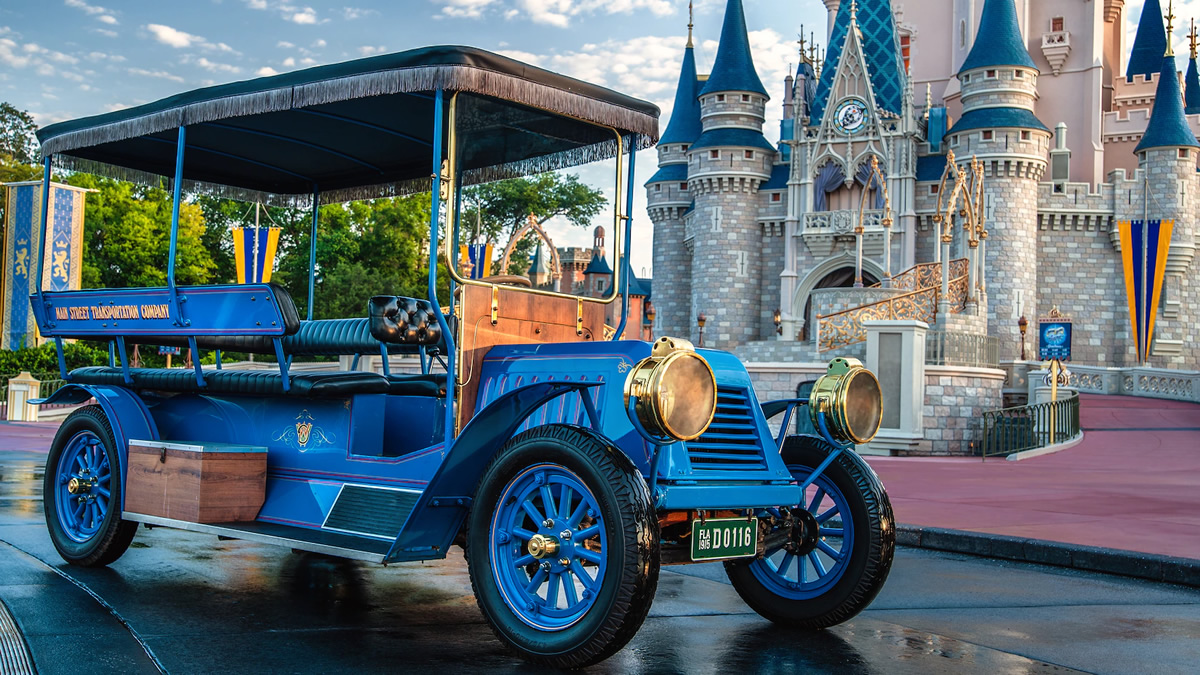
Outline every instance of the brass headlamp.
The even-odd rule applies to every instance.
[[[838,357],[830,362],[826,374],[816,381],[810,395],[809,410],[814,426],[818,428],[818,415],[824,411],[829,432],[835,438],[859,444],[866,443],[873,439],[880,427],[882,419],[882,393],[877,377],[856,359]]]
[[[705,432],[712,420],[716,410],[716,385],[714,373],[706,360],[697,353],[690,341],[664,336],[654,343],[651,355],[632,368],[625,382],[624,397],[627,411],[633,399],[631,415],[649,433],[656,436],[666,436],[682,441],[695,439]]]

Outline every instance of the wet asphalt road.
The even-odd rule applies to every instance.
[[[165,529],[141,530],[128,553],[108,569],[80,569],[62,564],[44,531],[40,490],[43,455],[0,451],[0,595],[24,632],[40,673],[170,673],[530,672],[495,640],[476,608],[459,550],[446,561],[402,564],[386,568],[299,554],[273,547]],[[907,673],[1194,672],[1200,657],[1200,591],[1116,577],[901,548],[885,590],[865,613],[829,631],[805,634],[776,628],[750,611],[736,595],[718,564],[664,568],[650,618],[627,649],[590,671],[601,673]]]

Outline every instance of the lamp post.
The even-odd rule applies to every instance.
[[[782,335],[783,331],[782,325],[781,310],[777,308],[773,314],[773,319],[775,330],[777,335]]]
[[[1023,314],[1018,320],[1018,325],[1020,336],[1021,349],[1020,350],[1020,357],[1022,361],[1026,361],[1026,333],[1028,325],[1028,321]]]
[[[650,325],[649,329],[648,340],[653,340],[653,329],[656,313],[653,303],[647,301],[645,312],[645,316]]]
[[[697,318],[697,324],[699,331],[698,336],[699,334],[698,345],[699,347],[703,347],[703,332],[705,324],[707,320],[705,315],[702,311]]]

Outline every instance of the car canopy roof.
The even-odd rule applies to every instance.
[[[187,190],[290,206],[308,205],[315,190],[324,202],[398,195],[429,189],[432,161],[434,91],[464,92],[458,105],[459,151],[466,184],[568,167],[614,156],[618,147],[610,127],[625,137],[637,133],[639,149],[657,141],[659,111],[653,104],[479,49],[459,46],[437,46],[378,56],[184,92],[141,106],[47,126],[38,132],[44,154],[53,155],[58,166],[153,184],[175,174],[177,128],[187,127],[183,175]]]

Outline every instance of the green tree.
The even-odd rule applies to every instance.
[[[576,226],[587,227],[608,203],[603,193],[582,183],[572,174],[546,173],[535,176],[504,180],[468,188],[464,196],[462,242],[473,240],[475,225],[479,224],[478,241],[495,244],[500,252],[532,213],[539,224],[543,225],[552,218],[561,217]],[[528,268],[528,258],[536,244],[533,237],[527,236],[515,247],[507,274],[525,274]]]
[[[17,164],[29,165],[37,162],[39,144],[36,137],[37,127],[31,115],[27,112],[19,109],[7,102],[0,102],[0,155],[6,155]]]
[[[98,190],[88,194],[85,215],[85,249],[81,284],[86,288],[166,286],[172,199],[170,193],[158,188],[138,186],[131,183],[85,174],[74,174],[66,181],[72,185]],[[176,262],[176,281],[180,284],[201,284],[209,282],[215,267],[210,251],[204,244],[205,225],[202,210],[197,204],[181,203]]]

